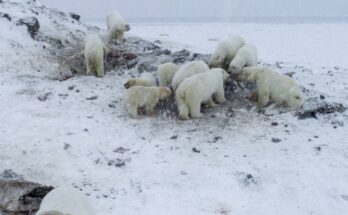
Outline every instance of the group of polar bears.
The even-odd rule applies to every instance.
[[[91,74],[100,77],[104,77],[104,56],[108,49],[106,45],[105,46],[98,34],[92,33],[94,34],[88,34],[86,37],[84,53],[86,67],[87,71],[87,75]],[[130,31],[130,26],[117,11],[112,11],[107,17],[107,30],[106,43],[111,43],[114,41],[118,43],[122,43],[124,38],[124,32]]]
[[[195,61],[189,62],[183,65],[177,65],[173,63],[165,63],[159,66],[157,72],[159,86],[156,86],[156,81],[150,73],[145,72],[141,74],[139,78],[131,78],[123,85],[128,89],[126,95],[126,102],[129,113],[133,117],[138,117],[140,108],[145,108],[145,112],[150,115],[154,114],[154,109],[159,100],[163,100],[169,98],[174,93],[177,107],[180,119],[199,118],[203,116],[200,110],[202,104],[212,107],[215,107],[215,101],[222,104],[225,100],[224,85],[229,78],[233,77],[237,77],[236,81],[246,80],[256,83],[257,89],[258,103],[259,107],[264,107],[271,101],[279,106],[284,105],[291,109],[296,109],[302,106],[304,99],[301,89],[295,80],[285,75],[278,73],[267,67],[257,66],[257,49],[253,44],[247,43],[241,36],[233,36],[219,43],[211,57],[208,64],[202,61]]]
[[[157,72],[159,86],[157,86],[156,81],[152,74],[145,72],[141,74],[139,78],[132,78],[125,83],[124,87],[128,89],[126,95],[126,102],[128,110],[131,116],[135,118],[139,116],[139,108],[145,108],[146,114],[151,115],[155,113],[155,108],[158,102],[170,98],[174,93],[180,119],[199,118],[203,116],[200,111],[201,103],[213,108],[215,101],[222,104],[225,100],[224,91],[224,84],[228,78],[238,77],[236,81],[247,80],[256,83],[258,99],[258,105],[263,108],[271,101],[279,106],[284,105],[292,109],[296,109],[302,106],[304,99],[301,89],[295,80],[287,76],[277,73],[269,68],[258,66],[258,56],[256,47],[250,43],[246,43],[244,39],[238,35],[234,35],[224,40],[219,43],[210,58],[208,64],[202,61],[195,61],[189,62],[183,65],[177,65],[173,63],[165,63],[159,66]],[[104,77],[104,56],[108,49],[97,34],[91,34],[86,36],[85,50],[84,50],[87,74],[93,74],[100,77]],[[118,12],[114,11],[107,16],[107,31],[106,43],[110,43],[114,42],[123,43],[124,32],[129,31],[130,27]]]

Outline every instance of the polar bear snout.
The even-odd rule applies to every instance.
[[[128,89],[133,86],[135,85],[135,81],[134,80],[130,80],[128,81],[124,84],[124,86],[127,90]]]
[[[124,27],[124,31],[130,31],[131,29],[130,25],[128,24],[127,23]]]
[[[160,90],[160,99],[162,100],[169,99],[167,98],[171,97],[172,93],[171,89],[167,87],[161,87]]]

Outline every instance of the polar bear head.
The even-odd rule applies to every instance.
[[[287,102],[287,106],[292,109],[296,109],[302,106],[304,102],[304,97],[300,89],[301,88],[293,87],[289,90],[289,96]]]
[[[242,73],[242,67],[234,66],[229,66],[228,72],[231,74],[237,75]]]
[[[217,52],[213,54],[210,59],[208,64],[210,68],[222,67],[220,66],[223,65],[225,59],[224,54],[220,52]]]
[[[171,92],[170,88],[166,87],[159,87],[159,96],[160,100],[163,100],[169,98],[172,94],[172,90]]]
[[[120,25],[118,30],[123,31],[125,32],[130,31],[131,28],[129,24],[124,23]]]

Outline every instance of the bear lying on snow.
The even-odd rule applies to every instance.
[[[138,116],[138,109],[144,107],[145,107],[146,114],[151,115],[155,114],[154,113],[154,109],[157,104],[159,100],[163,100],[168,98],[170,97],[172,93],[170,89],[166,87],[150,87],[138,86],[134,86],[127,90],[126,96],[126,100],[127,108],[130,114],[133,118],[137,118]]]
[[[86,36],[85,48],[84,50],[85,60],[87,71],[87,75],[91,74],[96,75],[99,77],[103,77],[104,75],[104,46],[101,40],[97,34],[91,34]]]
[[[179,70],[180,66],[176,64],[169,62],[171,63],[166,63],[162,64],[158,67],[157,72],[159,82],[159,86],[167,86],[171,84],[172,82],[172,80],[177,71]]]
[[[209,68],[207,64],[203,61],[192,61],[182,66],[175,74],[172,81],[172,89],[175,91],[182,82],[187,78],[199,73],[203,73],[209,71]]]
[[[216,48],[209,61],[209,67],[214,68],[222,68],[226,70],[227,70],[229,65],[237,53],[237,52],[245,43],[244,39],[241,37],[237,35],[236,35],[220,42]]]
[[[124,32],[126,32],[130,30],[130,26],[125,21],[122,17],[117,11],[112,11],[107,17],[107,29],[108,33],[107,37],[108,43],[110,43],[114,40],[116,40],[116,42],[121,43],[123,42],[124,34]]]
[[[296,109],[302,106],[304,101],[304,98],[300,87],[295,80],[285,75],[277,73],[269,68],[263,67],[245,67],[242,72],[242,78],[256,83],[257,87],[258,101],[258,106],[262,107],[266,106],[270,100],[275,102],[277,106],[285,105],[291,109]]]
[[[65,215],[69,214],[74,215],[95,215],[95,212],[83,193],[78,190],[74,188],[68,187],[61,187],[53,190],[46,195],[43,200],[41,204],[40,209],[37,213],[37,215]]]
[[[247,43],[241,47],[237,52],[235,57],[233,59],[229,65],[229,67],[228,72],[231,74],[237,74],[241,72],[244,67],[258,66],[257,65],[257,51],[256,47],[253,44]]]
[[[228,79],[228,74],[222,69],[216,68],[218,69],[213,69],[208,72],[197,74],[185,79],[180,85],[176,91],[176,100],[179,114],[179,118],[184,119],[189,119],[189,115],[193,118],[199,118],[203,116],[200,111],[202,103],[211,100],[211,97],[214,96],[217,102],[222,103],[225,101],[224,90],[224,80]]]
[[[146,72],[145,72],[141,74],[139,78],[133,78],[127,81],[124,85],[124,86],[126,89],[130,88],[134,86],[156,86],[156,82],[154,78],[150,73]]]

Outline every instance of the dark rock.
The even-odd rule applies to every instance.
[[[278,123],[276,122],[272,122],[271,125],[274,126],[278,126]]]
[[[169,138],[173,140],[178,138],[178,135],[175,135]]]
[[[69,14],[71,18],[76,20],[79,21],[80,21],[80,15],[76,14],[71,12],[70,14],[69,12]]]
[[[315,150],[320,152],[322,149],[320,146],[316,146],[318,147],[314,147]]]
[[[201,60],[208,64],[209,60],[211,56],[210,54],[204,54],[198,53],[194,53],[191,60],[193,61],[196,60]]]
[[[66,150],[70,148],[72,146],[70,144],[66,143],[65,143],[63,148],[65,149],[63,150]]]
[[[278,138],[272,138],[272,140],[271,138],[272,142],[277,143],[281,142],[282,140]]]
[[[43,102],[47,101],[50,95],[52,95],[52,92],[47,92],[45,93],[41,95],[40,95],[37,97],[39,101]]]
[[[0,17],[2,18],[6,18],[8,21],[12,21],[12,20],[11,16],[7,13],[0,13]]]
[[[129,151],[131,149],[127,149],[123,147],[118,147],[117,149],[113,150],[113,152],[121,154],[123,154]]]
[[[98,96],[94,95],[95,96],[87,97],[86,100],[94,100],[98,99]]]
[[[21,19],[19,20],[18,25],[23,25],[27,26],[27,29],[31,37],[34,39],[38,32],[40,28],[40,25],[38,19],[35,17],[28,17],[30,18]]]
[[[229,107],[226,112],[226,116],[229,117],[233,118],[237,116],[236,115],[232,107]]]
[[[37,183],[26,181],[11,170],[5,170],[0,176],[0,209],[7,213],[20,214],[28,214],[39,209],[41,202],[45,195],[54,188],[50,186],[43,186]]]
[[[193,147],[192,150],[194,153],[200,153],[200,150],[196,149],[198,148]]]
[[[320,99],[323,100],[325,99],[325,96],[324,95],[320,95]]]
[[[175,58],[173,59],[173,63],[180,64],[182,64],[188,61],[189,59],[190,61],[190,55],[191,53],[187,50],[186,49],[176,52],[173,53],[172,52],[171,57]]]
[[[157,66],[155,65],[156,61],[156,59],[150,59],[152,60],[148,60],[143,62],[139,64],[138,65],[138,71],[139,73],[148,72],[156,71],[157,70]]]
[[[330,104],[325,102],[318,104],[318,105],[307,110],[304,110],[296,113],[299,119],[304,119],[313,118],[317,119],[317,114],[330,114],[338,112],[339,113],[343,113],[347,108],[342,104],[338,103],[334,103]]]

